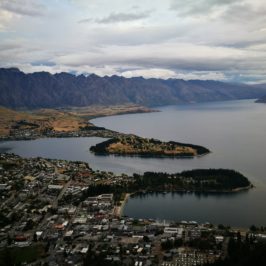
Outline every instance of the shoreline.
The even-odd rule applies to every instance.
[[[167,190],[156,191],[148,190],[150,191],[141,190],[130,193],[130,196],[134,196],[150,194],[156,193],[163,194],[173,193],[192,194],[192,193],[199,194],[228,194],[232,193],[233,194],[246,191],[255,187],[254,186],[253,184],[248,185],[250,186],[236,188],[231,190],[198,190],[194,189],[187,190],[189,189],[170,190],[166,191]]]
[[[248,190],[254,188],[254,186],[255,185],[251,184],[248,186],[244,187],[236,188],[232,190],[233,194],[235,192],[239,192]]]
[[[147,155],[135,153],[109,153],[107,152],[103,153],[95,152],[93,153],[97,156],[108,156],[112,155],[118,157],[129,157],[146,158],[160,158],[165,159],[163,158],[169,159],[167,158],[186,159],[192,159],[197,157],[201,157],[201,155],[190,156],[176,155],[166,155],[162,154],[162,155],[159,154]],[[206,153],[202,156],[209,154],[210,153]]]
[[[121,218],[122,214],[123,214],[124,208],[126,204],[132,193],[126,193],[124,198],[121,202],[120,200],[120,204],[121,205],[117,206],[118,205],[114,206],[114,215],[117,217]]]
[[[100,118],[116,116],[120,116],[132,114],[143,114],[157,112],[161,112],[160,110],[152,109],[147,108],[147,110],[143,110],[129,111],[120,112],[111,114],[100,114],[92,116],[87,117],[88,121],[92,123],[93,125],[94,123],[90,121]]]

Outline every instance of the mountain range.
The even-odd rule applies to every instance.
[[[0,68],[0,105],[5,107],[14,108],[27,108],[32,109],[37,108],[74,107],[79,107],[93,105],[112,105],[132,103],[147,106],[153,106],[186,103],[229,100],[240,99],[259,98],[266,95],[266,86],[262,85],[258,86],[252,85],[229,83],[209,80],[205,81],[199,80],[193,80],[187,81],[179,79],[170,79],[166,80],[153,78],[149,79],[145,79],[141,77],[126,78],[118,76],[106,76],[102,77],[92,74],[88,76],[80,75],[78,76],[67,73],[51,74],[47,72],[39,72],[26,74],[16,68]]]

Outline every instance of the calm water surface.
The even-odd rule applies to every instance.
[[[92,121],[97,125],[127,133],[133,133],[145,137],[151,137],[166,140],[173,140],[202,145],[208,147],[213,153],[201,158],[187,159],[152,159],[132,157],[102,156],[95,156],[89,152],[89,147],[103,140],[99,138],[45,139],[30,141],[20,141],[8,142],[0,144],[0,149],[10,148],[9,152],[13,152],[25,157],[32,157],[39,156],[51,158],[86,161],[95,169],[111,171],[118,173],[124,172],[130,174],[135,172],[154,171],[178,172],[186,169],[205,168],[231,168],[239,171],[246,175],[255,184],[256,188],[249,191],[236,194],[224,195],[211,194],[207,195],[181,194],[150,194],[143,197],[138,196],[130,199],[125,207],[124,214],[132,217],[153,218],[172,220],[195,220],[201,222],[207,222],[229,224],[235,226],[266,225],[266,173],[265,169],[266,161],[266,105],[260,104],[255,104],[253,100],[222,102],[162,107],[158,108],[161,112],[142,114],[134,114],[101,118]]]

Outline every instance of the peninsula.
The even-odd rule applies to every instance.
[[[6,108],[0,106],[0,138],[6,139],[4,138],[18,139],[22,137],[32,139],[38,137],[45,137],[45,134],[70,134],[81,130],[89,129],[91,133],[93,124],[87,121],[96,117],[136,113],[145,113],[158,111],[145,107],[132,104],[124,104],[126,105],[106,106],[89,106],[85,107],[48,109],[20,110],[15,110]]]
[[[135,183],[139,186],[144,187],[149,190],[156,191],[164,190],[171,191],[177,191],[181,190],[185,191],[204,192],[235,192],[251,188],[253,186],[248,179],[242,174],[234,170],[228,169],[193,169],[195,170],[184,171],[180,173],[170,174],[166,173],[162,173],[146,172],[142,175],[134,175]]]
[[[184,171],[180,173],[171,174],[167,173],[146,172],[140,175],[136,174],[130,177],[125,177],[117,182],[103,182],[90,186],[84,196],[92,196],[104,193],[114,193],[115,198],[119,199],[121,194],[122,196],[126,193],[132,194],[154,192],[185,192],[189,191],[191,192],[214,193],[233,193],[252,188],[253,186],[247,177],[234,170],[228,169],[193,169],[195,170]]]

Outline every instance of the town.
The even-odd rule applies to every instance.
[[[226,258],[230,241],[245,241],[251,238],[257,241],[265,241],[266,235],[260,230],[240,230],[221,225],[213,225],[209,223],[199,224],[195,221],[158,221],[150,219],[137,219],[123,216],[123,207],[130,195],[125,193],[101,193],[101,189],[110,184],[118,186],[133,183],[132,178],[124,174],[119,176],[110,172],[96,171],[92,170],[87,163],[39,158],[25,159],[13,154],[4,153],[0,154],[0,194],[1,198],[0,213],[0,265],[139,265],[198,265],[211,264]]]

